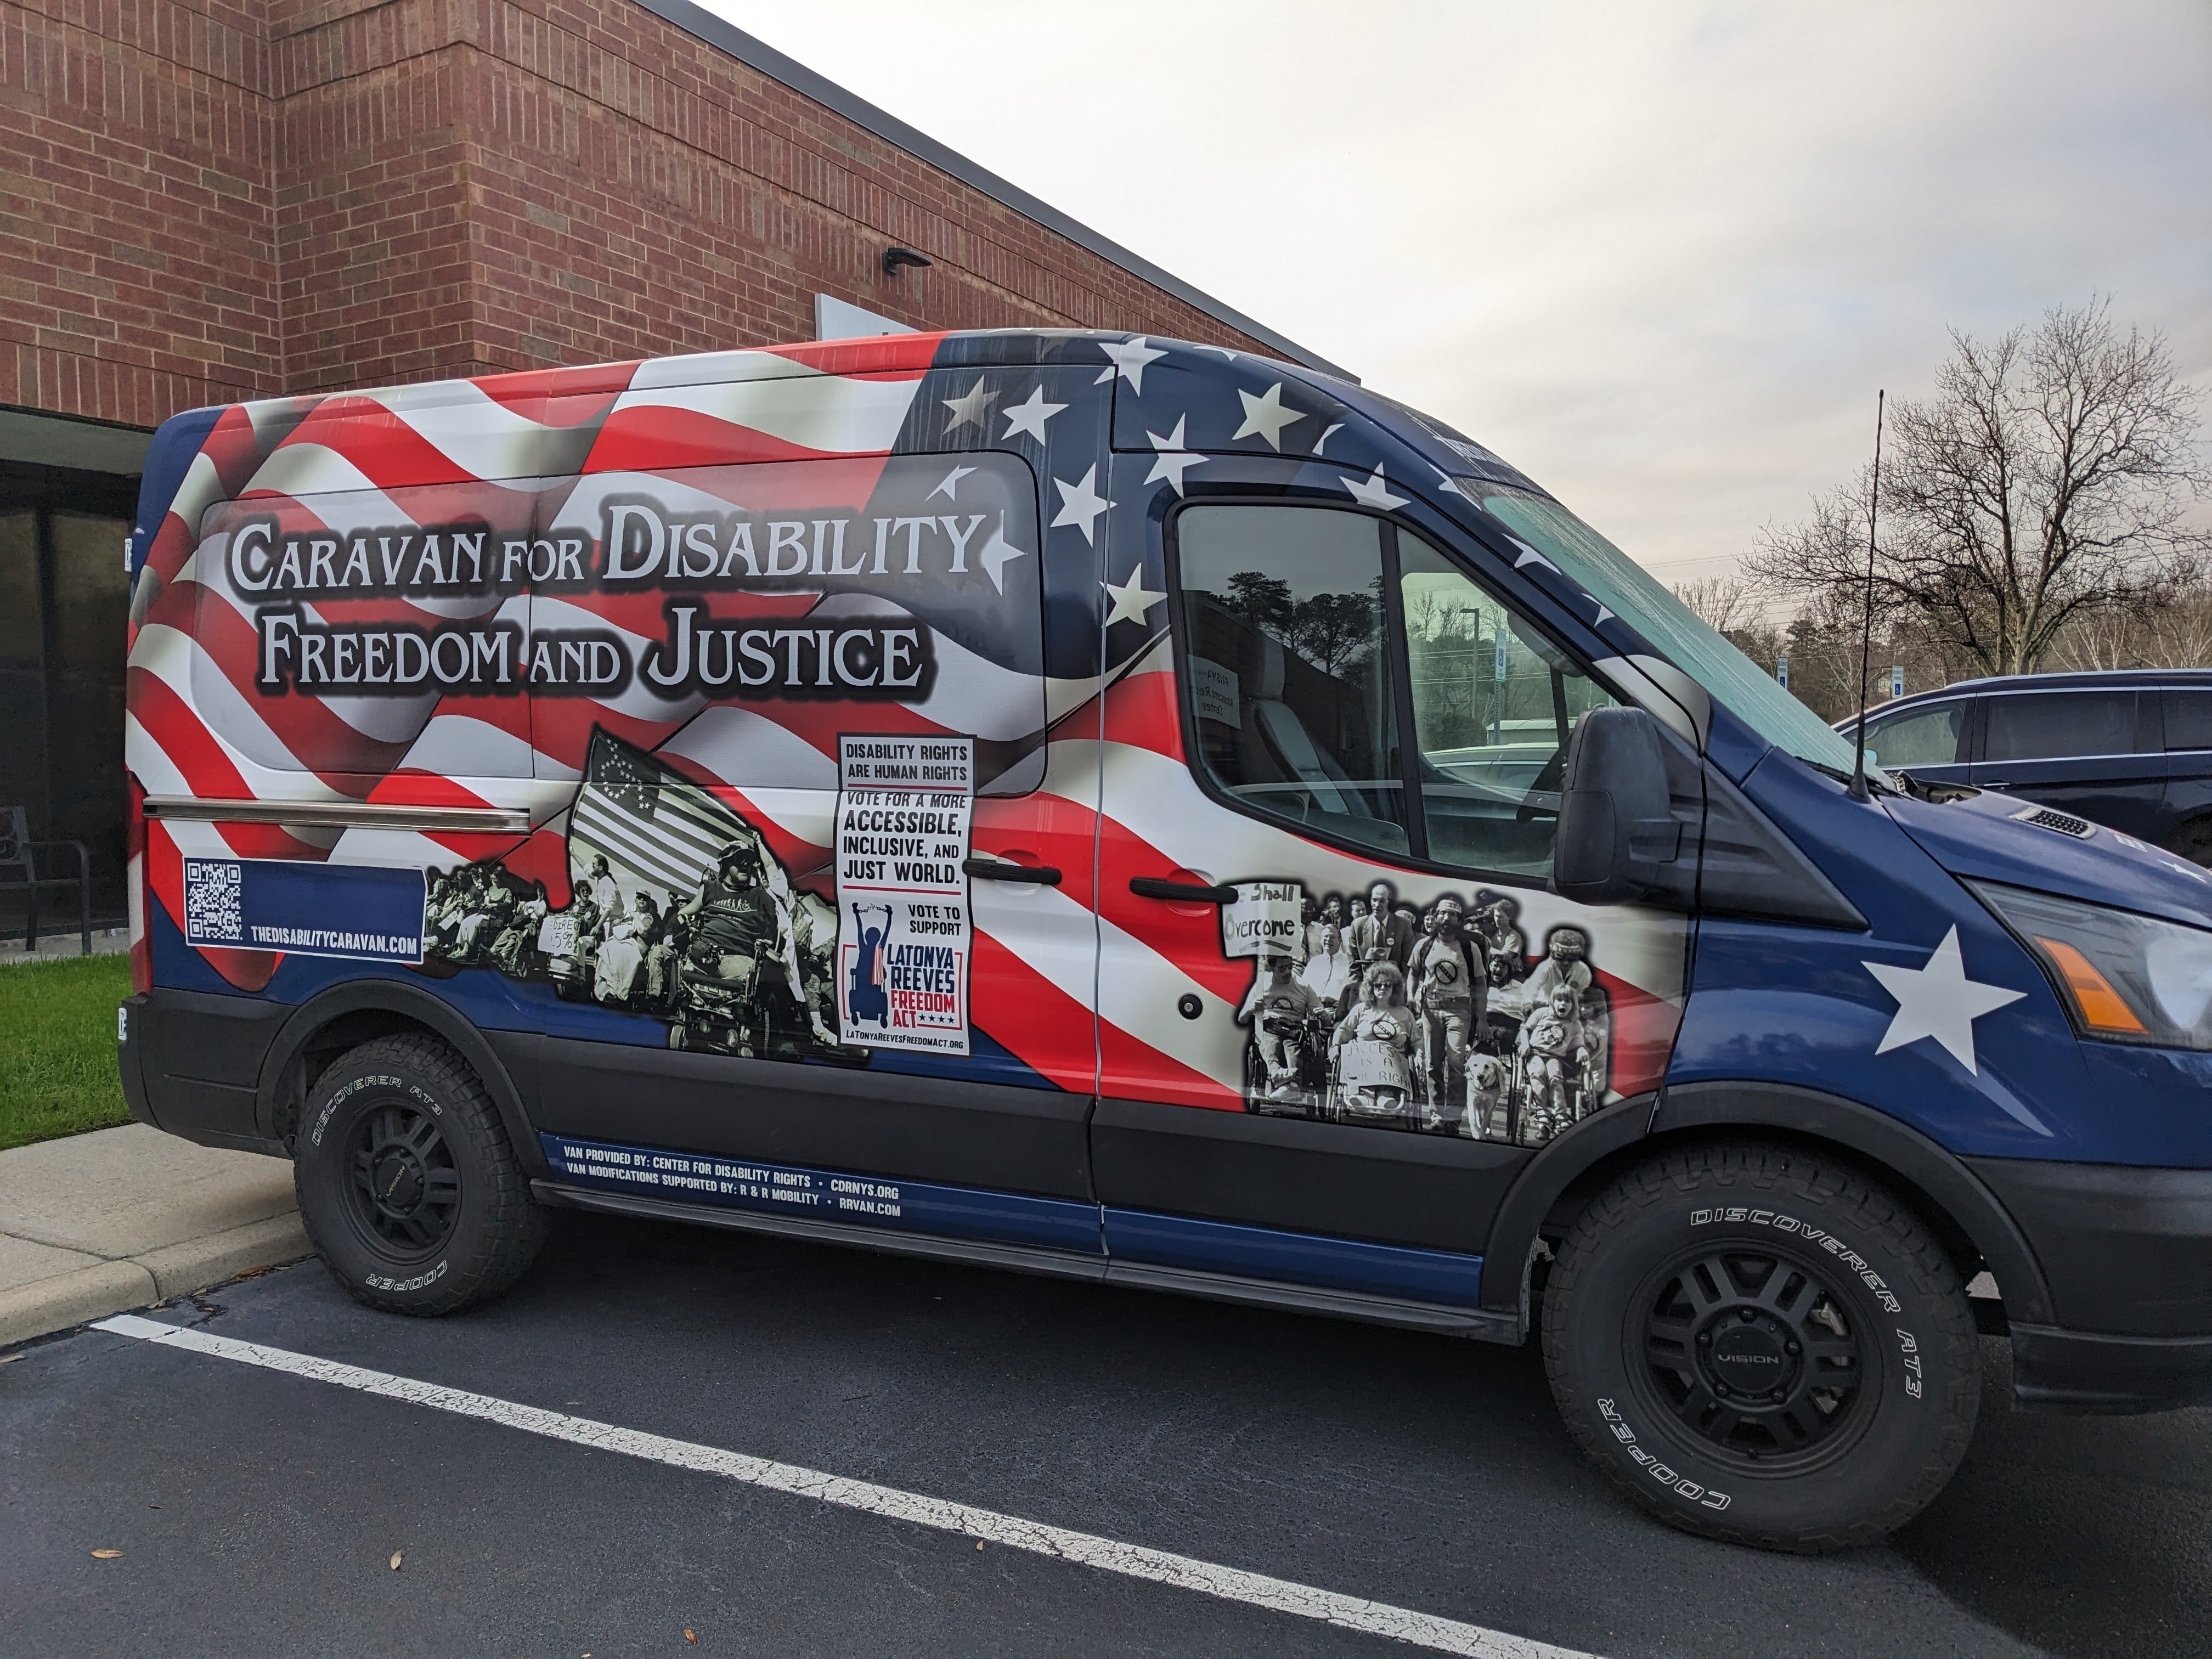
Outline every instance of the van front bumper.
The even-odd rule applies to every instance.
[[[2015,1395],[2024,1406],[2062,1411],[2124,1414],[2212,1403],[2212,1170],[2002,1159],[1969,1159],[1969,1165],[2010,1212],[2035,1254],[2051,1296],[2052,1324],[2011,1322]]]

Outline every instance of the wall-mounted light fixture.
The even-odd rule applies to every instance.
[[[902,267],[927,268],[934,263],[931,258],[914,250],[894,246],[885,250],[882,260],[884,273],[889,276],[896,276]]]

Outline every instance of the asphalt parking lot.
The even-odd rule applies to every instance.
[[[2212,1411],[2107,1421],[2019,1416],[2007,1407],[1999,1344],[1975,1448],[1948,1493],[1890,1546],[1816,1561],[1767,1556],[1680,1536],[1631,1513],[1577,1457],[1553,1417],[1538,1357],[1438,1338],[711,1231],[566,1214],[538,1269],[498,1304],[448,1321],[411,1322],[359,1309],[312,1262],[237,1284],[155,1317],[227,1338],[895,1489],[1209,1564],[1232,1589],[1260,1576],[1428,1617],[1431,1644],[1510,1655],[1516,1638],[1596,1655],[2212,1654]],[[258,1364],[94,1329],[27,1346],[0,1372],[0,1654],[131,1654],[1266,1655],[1405,1653],[1419,1646],[1231,1593],[1208,1593],[978,1538],[971,1533],[544,1432]]]

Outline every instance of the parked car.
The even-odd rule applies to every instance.
[[[133,990],[119,1020],[121,1077],[135,1115],[185,1139],[289,1158],[310,1237],[349,1294],[397,1314],[454,1314],[525,1272],[556,1207],[677,1219],[1393,1324],[1543,1350],[1559,1409],[1586,1454],[1634,1501],[1674,1525],[1747,1544],[1826,1550],[1872,1540],[1920,1510],[1964,1455],[1981,1397],[1981,1330],[2008,1334],[2014,1397],[2032,1407],[2135,1412],[2212,1397],[2212,876],[2136,838],[1899,773],[1850,788],[1852,747],[1540,487],[1449,428],[1348,383],[1246,353],[1113,334],[999,331],[795,345],[279,400],[174,416],[154,437],[131,555]],[[2120,694],[2136,725],[2164,720],[2164,689]]]
[[[1867,715],[1868,749],[1883,768],[1908,769],[1918,779],[1999,791],[2110,827],[2206,866],[2212,866],[2212,670],[2140,670],[1996,677],[1965,681],[1885,704]],[[1855,721],[1847,718],[1835,728],[1850,741]]]

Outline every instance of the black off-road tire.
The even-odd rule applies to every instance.
[[[307,1234],[330,1272],[356,1298],[379,1310],[423,1316],[448,1314],[497,1294],[517,1280],[535,1259],[546,1235],[547,1212],[535,1202],[499,1114],[479,1078],[450,1047],[431,1036],[410,1035],[378,1038],[347,1052],[319,1077],[308,1097],[295,1148],[295,1192]]]
[[[1572,1224],[1549,1274],[1542,1308],[1543,1349],[1557,1406],[1580,1447],[1632,1501],[1668,1523],[1713,1539],[1812,1554],[1869,1544],[1911,1520],[1945,1486],[1966,1452],[1980,1402],[1980,1353],[1974,1322],[1956,1266],[1908,1206],[1849,1164],[1774,1144],[1730,1142],[1677,1149],[1629,1172],[1594,1198]]]

